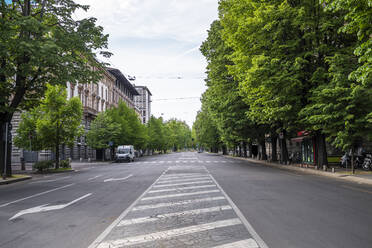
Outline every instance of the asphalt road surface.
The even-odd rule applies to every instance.
[[[372,187],[328,178],[286,171],[216,155],[187,152],[141,158],[132,163],[99,164],[79,166],[76,172],[43,176],[16,184],[0,186],[0,248],[57,248],[61,247],[76,248],[156,247],[161,248],[171,247],[266,248],[322,248],[372,248]]]

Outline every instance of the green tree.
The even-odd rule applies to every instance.
[[[168,142],[166,136],[166,128],[163,122],[163,121],[162,117],[157,118],[153,116],[152,115],[147,125],[148,143],[147,148],[153,151],[157,150],[160,151],[165,151],[168,147]]]
[[[199,111],[196,117],[196,119],[193,125],[193,129],[195,133],[195,135],[196,141],[199,147],[200,148],[204,147],[209,149],[212,151],[218,151],[218,149],[220,145],[220,138],[218,130],[215,124],[212,119],[208,116],[208,112],[204,111]]]
[[[40,1],[26,0],[14,1],[0,0],[0,134],[0,140],[3,140],[4,124],[10,122],[15,111],[29,108],[37,103],[43,96],[46,89],[46,83],[64,85],[68,82],[77,83],[96,82],[100,77],[100,70],[91,69],[100,67],[101,63],[94,59],[96,52],[107,47],[107,35],[102,34],[103,28],[96,25],[96,18],[90,18],[79,20],[73,19],[73,13],[78,9],[87,10],[89,6],[77,4],[71,0],[44,0]],[[11,175],[10,158],[7,164],[7,172]],[[0,167],[4,170],[4,159],[0,158]],[[0,155],[4,155],[3,142],[1,142]],[[103,51],[105,57],[111,54]]]
[[[105,149],[110,148],[109,143],[115,141],[117,142],[120,138],[120,125],[112,120],[112,119],[107,112],[101,112],[92,122],[89,130],[86,135],[87,139],[87,144],[94,149],[98,149],[102,150],[103,155],[103,159],[105,159]]]
[[[16,143],[20,148],[29,149],[29,143],[27,137],[23,137],[29,132],[31,132],[33,126],[37,128],[32,132],[36,134],[38,147],[34,147],[34,148],[54,150],[55,155],[55,160],[56,168],[59,168],[60,148],[61,145],[73,146],[74,139],[82,134],[82,129],[80,126],[83,112],[81,103],[78,98],[72,98],[67,101],[67,91],[65,87],[57,85],[58,86],[47,85],[45,97],[41,102],[41,104],[30,112],[30,114],[24,114],[18,133],[18,137],[16,139]],[[36,120],[36,126],[32,121]]]
[[[192,142],[191,131],[188,125],[183,121],[182,121],[175,119],[171,119],[166,122],[165,125],[167,129],[167,133],[168,147],[174,151],[176,151],[183,148],[190,147]]]

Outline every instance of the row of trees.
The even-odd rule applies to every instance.
[[[208,62],[206,83],[208,87],[202,98],[202,108],[194,125],[197,142],[213,147],[242,145],[246,153],[246,146],[254,142],[261,144],[261,157],[265,160],[265,135],[271,135],[272,144],[276,144],[279,132],[282,136],[281,143],[281,159],[287,162],[288,156],[285,140],[297,131],[305,130],[315,136],[319,165],[327,164],[325,145],[326,139],[335,146],[343,150],[351,149],[366,139],[372,140],[372,57],[371,53],[372,7],[369,0],[327,0],[323,1],[309,0],[300,1],[292,0],[259,1],[254,0],[220,0],[219,5],[219,19],[213,22],[201,49]],[[273,160],[276,160],[276,145],[272,145]]]
[[[77,138],[82,136],[86,136],[86,141],[89,146],[95,149],[102,150],[110,149],[114,150],[118,145],[132,144],[137,149],[165,152],[170,149],[176,151],[192,145],[191,131],[185,122],[174,119],[164,122],[162,118],[158,118],[152,117],[147,125],[143,125],[134,109],[128,107],[124,102],[120,102],[118,107],[99,113],[95,120],[92,121],[89,131],[84,134],[84,129],[81,125],[82,115],[82,105],[79,98],[75,97],[67,100],[67,92],[65,87],[48,85],[45,96],[40,105],[22,114],[22,119],[17,130],[17,135],[14,140],[16,146],[23,149],[35,151],[46,150],[52,150],[56,155],[56,168],[59,168],[59,160],[60,150],[64,151],[65,147],[72,148]]]
[[[119,145],[132,144],[137,150],[147,150],[165,152],[170,149],[174,151],[191,146],[191,130],[185,122],[174,119],[164,122],[162,118],[151,117],[147,125],[143,125],[140,121],[135,111],[127,106],[124,102],[120,102],[117,108],[113,108],[99,114],[96,119],[92,122],[90,129],[87,134],[87,144],[92,148],[105,150],[109,148],[113,149]]]
[[[176,151],[191,146],[192,139],[191,136],[191,130],[185,122],[174,119],[164,122],[162,118],[151,117],[147,125],[143,125],[140,121],[135,111],[127,106],[124,102],[120,102],[117,108],[113,108],[99,114],[96,119],[92,122],[90,129],[87,134],[87,142],[90,147],[104,150],[109,148],[114,149],[116,146],[126,144],[132,144],[137,150],[147,150],[165,152],[168,150]]]

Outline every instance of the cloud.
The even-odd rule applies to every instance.
[[[199,42],[206,37],[206,30],[209,28],[210,20],[217,18],[217,0],[112,0],[108,1],[96,0],[79,0],[80,3],[91,5],[88,15],[97,17],[99,24],[105,27],[105,31],[118,37],[156,38],[166,36],[173,39],[192,42]],[[80,12],[76,15],[81,16],[87,15]]]

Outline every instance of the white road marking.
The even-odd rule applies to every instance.
[[[130,237],[122,239],[119,239],[101,243],[97,248],[113,248],[132,245],[136,245],[153,241],[172,238],[178,236],[190,234],[203,231],[212,230],[218,228],[237,225],[242,224],[238,218],[233,218],[235,219],[231,219],[203,224],[191,226],[186,227],[153,233],[149,234]]]
[[[194,184],[209,183],[214,181],[208,180],[204,180],[206,181],[202,181],[188,182],[181,183],[167,184],[157,185],[153,186],[154,188],[167,187],[173,186],[188,185]]]
[[[54,182],[65,179],[69,178],[72,176],[67,176],[65,177],[58,178],[56,179],[44,180],[32,182],[28,183],[31,184],[43,183],[50,182]]]
[[[218,197],[211,197],[199,199],[190,200],[186,200],[175,202],[166,203],[162,203],[147,205],[140,205],[136,207],[133,208],[132,211],[137,211],[150,209],[166,207],[184,205],[197,203],[204,202],[213,201],[224,200],[225,198],[220,196]]]
[[[247,240],[243,240],[231,243],[218,246],[213,247],[215,248],[260,248],[254,239],[245,239]]]
[[[200,191],[188,193],[173,194],[167,195],[155,196],[149,197],[145,197],[141,199],[141,201],[150,200],[159,199],[168,198],[179,197],[195,195],[205,194],[214,193],[220,192],[220,190],[210,190],[208,191]]]
[[[119,226],[125,226],[134,224],[138,224],[157,221],[164,218],[176,217],[180,216],[191,215],[197,215],[205,213],[216,212],[233,209],[232,208],[232,207],[228,205],[224,205],[224,206],[213,207],[207,208],[190,210],[186,211],[170,213],[165,214],[157,215],[154,217],[150,216],[141,218],[138,218],[126,220],[122,220],[118,225]]]
[[[180,183],[183,182],[191,181],[196,180],[207,180],[211,178],[207,175],[205,176],[192,178],[188,178],[172,180],[163,180],[163,179],[158,182],[158,184],[164,184],[180,182]]]
[[[127,179],[133,176],[132,174],[128,175],[127,177],[121,178],[113,178],[105,179],[104,182],[118,181],[122,181]]]
[[[166,192],[173,191],[187,190],[192,189],[197,189],[204,188],[217,187],[217,186],[213,184],[211,185],[194,186],[186,187],[180,187],[167,189],[157,190],[153,190],[148,192],[149,194],[152,193]]]
[[[170,174],[162,176],[162,180],[164,178],[179,177],[195,176],[207,175],[209,174],[203,173],[176,173],[174,174]]]
[[[184,175],[176,176],[162,177],[161,180],[168,179],[166,180],[177,179],[181,179],[192,178],[204,176],[208,176],[208,174],[196,174],[194,175]]]
[[[140,200],[143,196],[147,194],[147,192],[151,189],[153,185],[155,185],[162,175],[163,175],[169,170],[167,169],[166,169],[159,178],[142,193],[131,205],[120,214],[118,218],[109,225],[89,246],[88,248],[96,248],[98,244],[102,242],[105,237],[110,233],[125,216],[129,213]]]
[[[101,177],[103,175],[98,175],[94,177],[88,179],[88,181],[90,181],[97,178]]]
[[[268,248],[267,244],[263,241],[263,240],[254,229],[253,227],[248,221],[235,204],[222,188],[210,173],[206,167],[205,170],[209,173],[212,179],[217,186],[225,197],[229,203],[233,208],[235,212],[244,225],[248,231],[258,244],[260,248]]]
[[[57,190],[69,187],[75,185],[74,183],[72,184],[70,184],[60,187],[50,190],[39,193],[23,198],[10,202],[0,205],[0,208],[3,207],[7,206],[11,204],[19,202],[32,198],[42,195],[52,192],[56,191]]]
[[[93,194],[91,193],[89,193],[85,195],[66,204],[55,205],[51,206],[46,206],[49,204],[46,204],[31,208],[23,210],[19,212],[9,219],[9,221],[17,218],[23,215],[28,214],[43,212],[55,210],[59,210],[69,206]]]

